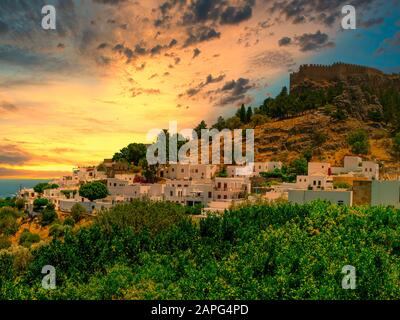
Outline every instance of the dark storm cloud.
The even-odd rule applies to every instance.
[[[186,40],[184,45],[185,47],[199,43],[212,40],[213,39],[220,38],[221,33],[217,31],[213,28],[204,26],[201,26],[197,28],[193,28],[189,29],[188,33],[188,37]]]
[[[279,46],[285,46],[291,44],[292,40],[290,37],[285,37],[281,38],[278,42]]]
[[[251,18],[253,13],[253,8],[255,4],[255,0],[195,0],[191,1],[179,0],[166,0],[158,9],[160,16],[154,21],[154,25],[157,27],[171,28],[172,23],[185,26],[189,28],[195,26],[206,26],[215,28],[218,24],[222,25],[231,24],[231,25],[240,23]]]
[[[234,7],[230,6],[226,8],[224,12],[221,15],[221,24],[237,24],[243,21],[250,19],[252,15],[252,5],[249,4],[243,7]]]
[[[325,48],[332,47],[335,45],[333,42],[329,41],[329,37],[327,34],[320,32],[322,31],[318,31],[314,34],[310,33],[306,33],[300,36],[296,36],[295,39],[296,44],[300,47],[300,51],[306,52],[307,51],[317,51]]]
[[[186,94],[189,98],[190,97],[197,95],[202,89],[210,84],[221,82],[225,77],[225,76],[226,75],[222,74],[217,77],[214,77],[210,74],[209,74],[204,82],[202,82],[196,86],[188,89],[185,94],[182,94],[178,95],[181,97],[185,95]]]
[[[102,43],[98,45],[97,49],[100,49],[98,50],[103,49],[104,49],[109,45],[106,43]]]
[[[193,59],[200,55],[201,54],[201,50],[200,50],[197,48],[196,47],[193,51],[193,55],[192,59]]]
[[[159,54],[163,48],[161,45],[157,45],[151,49],[150,52],[153,55]]]
[[[209,21],[214,22],[219,22],[222,24],[237,24],[248,19],[252,16],[252,9],[255,3],[254,0],[235,1],[217,0],[195,0],[186,7],[186,10],[183,15],[182,22],[185,24],[195,24]]]
[[[247,96],[248,91],[256,87],[250,83],[250,79],[243,78],[239,78],[239,79],[226,82],[224,86],[220,89],[218,89],[215,93],[221,95],[216,105],[221,106],[240,103],[249,100]]]
[[[295,24],[298,23],[303,23],[315,21],[325,24],[327,26],[331,26],[342,16],[341,9],[346,3],[341,0],[283,0],[279,1],[274,1],[270,8],[271,13],[278,13],[285,21],[289,21]],[[371,4],[379,2],[379,0],[354,0],[349,3],[358,9],[357,14],[358,13],[369,8]]]

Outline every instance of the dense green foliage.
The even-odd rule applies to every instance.
[[[368,154],[370,149],[370,144],[368,138],[368,134],[365,130],[361,129],[358,129],[348,134],[347,141],[350,146],[353,153],[358,154]]]
[[[352,208],[336,206],[321,202],[300,206],[287,204],[259,205],[228,211],[222,216],[210,216],[198,224],[191,222],[185,214],[183,207],[170,203],[137,202],[122,205],[101,214],[91,226],[73,233],[68,229],[62,241],[55,238],[51,244],[34,249],[28,263],[18,269],[14,268],[15,257],[4,252],[0,254],[0,299],[398,299],[400,295],[399,277],[400,271],[400,214],[398,210],[380,207],[364,208]],[[56,268],[57,286],[55,290],[46,291],[41,288],[42,267],[49,264]],[[356,290],[345,290],[340,286],[344,275],[340,272],[345,264],[356,267]]]
[[[260,174],[263,178],[271,180],[278,180],[282,182],[295,182],[298,175],[306,175],[308,170],[308,164],[306,159],[302,156],[296,159],[295,159],[287,166],[283,164],[282,169],[275,168],[272,172],[261,172]]]
[[[0,235],[9,236],[13,235],[18,231],[18,227],[17,218],[21,216],[18,210],[14,208],[10,207],[2,207],[4,208],[0,208]]]
[[[107,187],[104,183],[97,181],[94,182],[86,183],[81,186],[79,190],[79,194],[80,196],[88,199],[91,201],[102,199],[108,196],[108,191]]]
[[[52,224],[57,218],[58,217],[56,212],[55,211],[55,206],[51,203],[47,205],[41,213],[40,216],[40,223],[42,226],[46,226]]]
[[[34,208],[33,208],[35,212],[39,212],[43,211],[43,210],[46,206],[50,204],[50,201],[48,199],[44,198],[38,198],[34,200],[33,204]]]
[[[86,210],[81,204],[77,203],[76,204],[75,203],[71,209],[71,216],[74,221],[75,222],[79,222],[84,216],[87,213]]]
[[[19,244],[25,247],[30,247],[31,245],[40,241],[40,237],[38,234],[34,234],[29,231],[30,230],[25,229],[22,233],[20,237]]]
[[[140,160],[145,158],[146,156],[146,152],[147,148],[145,144],[137,143],[132,143],[120,150],[120,152],[114,154],[113,158],[113,161],[122,162],[126,162],[130,164],[138,165]]]
[[[16,207],[16,198],[11,198],[9,197],[4,199],[0,198],[0,208],[5,207]]]

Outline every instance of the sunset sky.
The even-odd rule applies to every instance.
[[[54,177],[70,172],[74,166],[97,164],[131,142],[146,142],[146,133],[153,128],[167,128],[169,121],[177,121],[180,129],[194,127],[203,119],[211,125],[219,115],[231,116],[242,102],[250,106],[258,106],[267,96],[277,94],[283,85],[288,85],[289,74],[304,63],[332,63],[338,61],[368,65],[389,72],[400,72],[400,0],[356,0],[350,1],[328,0],[186,0],[75,0],[0,0],[0,178]],[[55,5],[57,12],[57,29],[45,31],[41,27],[41,8],[47,4]],[[357,10],[357,30],[343,30],[341,26],[341,7],[351,3]]]

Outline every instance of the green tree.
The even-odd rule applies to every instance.
[[[17,222],[17,218],[19,217],[19,213],[17,209],[9,207],[4,207],[0,209],[0,234],[3,234],[8,236],[13,235],[18,231],[19,226]]]
[[[207,129],[207,125],[205,121],[203,120],[202,120],[199,125],[194,128],[195,133],[196,131],[197,137],[197,138],[201,139],[201,130],[203,130]]]
[[[43,211],[44,208],[48,205],[49,205],[50,201],[48,199],[44,198],[38,198],[34,200],[33,205],[33,209],[35,212],[39,212]]]
[[[50,204],[46,206],[46,207],[42,212],[40,216],[40,223],[42,226],[46,226],[52,224],[58,217],[53,204]]]
[[[252,127],[256,127],[268,122],[269,120],[270,122],[270,118],[262,114],[257,113],[253,115],[250,123]]]
[[[147,182],[149,183],[153,183],[157,181],[157,179],[158,165],[149,165],[146,159],[142,159],[140,163],[140,165],[142,168],[142,174]]]
[[[400,158],[400,132],[396,134],[392,140],[392,148],[393,152],[398,159]]]
[[[71,209],[71,216],[75,222],[79,222],[84,216],[87,213],[85,208],[81,205],[78,203],[75,203]]]
[[[370,144],[368,139],[368,135],[366,131],[362,129],[357,129],[349,134],[347,138],[347,141],[350,147],[351,147],[351,151],[355,154],[368,154],[370,149]]]
[[[253,115],[253,111],[251,107],[248,107],[246,114],[246,119],[245,123],[249,123],[252,119]]]
[[[43,194],[44,191],[48,189],[55,189],[59,188],[59,185],[55,184],[44,183],[39,183],[33,188],[35,192],[40,193],[38,194]]]
[[[226,128],[232,130],[240,128],[242,123],[241,122],[240,118],[236,116],[229,118],[226,121]]]
[[[137,143],[132,143],[122,149],[118,153],[114,154],[113,159],[113,161],[120,162],[126,162],[130,164],[138,165],[140,160],[146,157],[147,148],[145,144]]]
[[[79,190],[79,195],[82,197],[89,199],[90,201],[94,201],[99,199],[103,199],[109,195],[108,190],[105,184],[101,182],[97,181],[94,182],[86,183],[81,186]]]
[[[243,103],[236,113],[236,115],[240,120],[241,123],[246,123],[247,118],[246,109],[244,105]]]
[[[216,123],[212,126],[213,129],[217,129],[217,130],[221,131],[226,128],[226,124],[225,119],[221,116],[219,116]]]
[[[22,233],[19,240],[19,244],[25,247],[30,247],[32,244],[37,243],[40,241],[40,237],[38,234],[34,234],[29,231],[30,230],[25,229]]]
[[[16,199],[15,203],[15,207],[19,210],[21,210],[25,208],[25,200],[21,199]]]

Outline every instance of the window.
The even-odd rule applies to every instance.
[[[218,199],[221,199],[221,195],[218,195]]]
[[[227,199],[227,195],[224,195],[224,199]]]
[[[170,191],[170,195],[172,198],[173,194],[173,191]]]
[[[313,181],[313,185],[316,186],[316,181]]]
[[[344,205],[344,201],[343,200],[339,200],[338,203],[338,205]]]
[[[212,192],[208,192],[208,198],[212,198]]]

